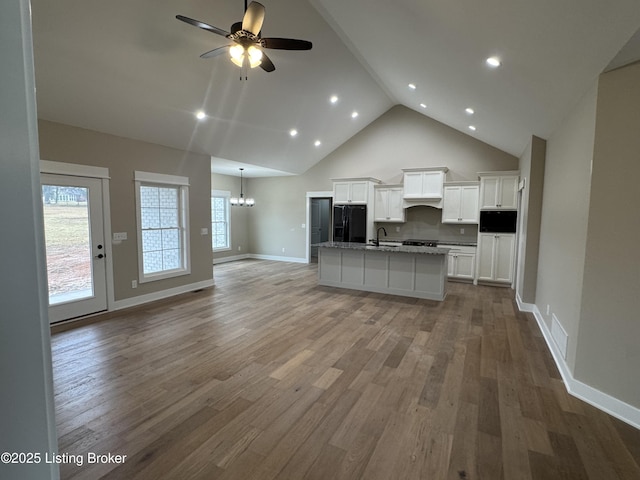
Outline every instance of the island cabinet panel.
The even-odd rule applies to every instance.
[[[323,260],[321,266],[319,263],[319,275],[328,282],[337,283],[341,283],[341,251],[336,249],[324,249],[323,254]]]
[[[365,255],[365,283],[374,288],[387,288],[389,284],[389,260],[388,256],[382,255]]]
[[[342,282],[347,284],[360,285],[364,284],[365,275],[364,277],[365,256],[364,252],[354,252],[350,255],[342,255]]]
[[[435,300],[444,300],[446,293],[447,259],[448,249],[421,247],[403,247],[407,250],[351,244],[340,244],[340,242],[327,242],[327,246],[319,245],[318,279],[320,285],[368,291]]]
[[[415,286],[414,278],[415,264],[415,256],[411,255],[403,255],[389,254],[389,289],[393,291],[413,291]]]
[[[416,264],[415,275],[415,289],[419,291],[425,291],[435,285],[440,285],[444,295],[445,281],[440,277],[439,266],[441,260],[434,256],[429,256],[429,258],[424,258],[423,261]],[[443,270],[447,271],[447,266],[445,265]]]

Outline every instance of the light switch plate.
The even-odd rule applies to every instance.
[[[208,235],[208,228],[201,228],[201,235]]]

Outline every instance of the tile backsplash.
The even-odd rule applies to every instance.
[[[443,224],[441,221],[443,210],[426,206],[417,206],[406,209],[405,223],[390,223],[384,222],[376,223],[376,228],[381,227],[385,227],[388,235],[385,240],[425,239],[436,240],[443,242],[451,241],[462,242],[477,242],[478,225],[470,224]],[[395,231],[397,226],[400,232]],[[462,228],[465,233],[460,233]]]

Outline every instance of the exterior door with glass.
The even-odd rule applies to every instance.
[[[62,175],[42,174],[41,178],[46,247],[50,323],[86,315],[107,309],[106,276],[106,252],[104,240],[102,181],[97,178],[78,177]]]

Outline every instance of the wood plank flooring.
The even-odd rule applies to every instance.
[[[555,479],[640,480],[640,432],[567,394],[533,316],[516,311],[510,289],[452,283],[444,303],[316,286],[316,266],[249,260],[215,266],[216,287],[137,308],[108,314],[82,326],[54,327],[53,348],[56,410],[60,453],[87,456],[87,452],[128,455],[123,464],[61,464],[62,479],[290,479],[551,480]]]

